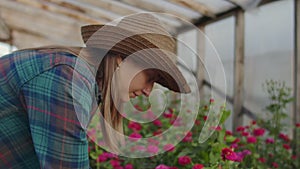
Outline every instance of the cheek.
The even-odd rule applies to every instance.
[[[140,73],[137,75],[131,80],[129,88],[129,92],[134,92],[132,91],[140,90],[144,89],[147,85],[147,79],[145,74],[141,73]]]

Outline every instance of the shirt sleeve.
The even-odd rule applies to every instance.
[[[60,65],[40,74],[23,85],[21,92],[24,97],[25,108],[27,109],[30,128],[35,150],[38,157],[41,168],[65,169],[66,168],[89,168],[88,143],[86,132],[85,133],[87,125],[90,118],[89,116],[93,106],[93,96],[94,89],[90,81],[76,71],[71,67],[67,65]]]

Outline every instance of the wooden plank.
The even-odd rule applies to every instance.
[[[103,8],[98,7],[76,0],[44,0],[55,4],[68,8],[79,11],[89,16],[100,19],[105,20],[108,22],[116,19],[121,17],[122,16],[110,11]]]
[[[29,48],[42,46],[47,45],[59,44],[58,42],[52,41],[41,36],[28,33],[29,32],[24,32],[17,30],[13,30],[12,33],[13,39],[12,44],[18,48],[19,49]]]
[[[240,11],[236,13],[235,26],[235,51],[234,72],[234,79],[233,110],[233,129],[235,129],[239,126],[243,124],[243,119],[240,113],[241,113],[243,102],[243,97],[244,77],[244,41],[245,37],[244,33],[245,29],[244,12]]]
[[[294,81],[294,90],[295,95],[294,110],[293,114],[294,124],[299,123],[300,123],[300,77],[300,4],[299,0],[295,0],[295,15],[294,13],[295,19],[295,44],[294,61],[295,65],[294,66],[295,70]],[[298,141],[294,150],[294,152],[299,158],[300,154],[300,145],[299,141]],[[293,133],[293,136],[294,140],[300,140],[300,132],[295,129]]]
[[[198,13],[192,10],[182,7],[179,6],[166,1],[150,0],[118,0],[121,2],[137,7],[150,12],[157,12],[166,13],[177,16],[177,17],[181,18],[190,22],[202,16]]]
[[[198,89],[201,101],[202,100],[204,100],[204,90],[205,72],[205,62],[204,58],[205,54],[205,37],[204,32],[205,34],[205,27],[200,25],[199,30],[197,30],[197,65],[196,76],[198,83]]]
[[[80,32],[80,27],[83,23],[75,19],[53,13],[42,11],[44,10],[35,8],[15,2],[7,0],[2,0],[0,3],[0,14],[5,20],[5,21],[10,28],[14,30],[21,30],[47,38],[51,40],[58,41],[61,39],[67,39],[68,41],[72,41],[82,43]],[[68,43],[64,45],[69,45]]]
[[[46,1],[36,0],[14,0],[17,2],[31,6],[36,8],[41,9],[45,11],[52,12],[58,14],[66,15],[67,16],[73,18],[77,20],[80,20],[87,23],[104,23],[108,21],[106,20],[102,20],[102,19],[98,17],[99,18],[92,17],[85,14],[83,8],[82,11],[78,10],[79,9],[75,10],[66,7],[60,6],[56,4],[47,2]]]
[[[0,38],[2,41],[7,40],[11,39],[10,38],[10,32],[9,28],[3,19],[0,17]]]
[[[199,2],[197,2],[193,0],[169,0],[169,1],[174,3],[179,4],[193,10],[198,12],[201,13],[201,14],[211,18],[215,18],[216,16],[212,10],[204,4]]]

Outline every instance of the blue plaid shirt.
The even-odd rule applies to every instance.
[[[29,49],[11,53],[0,58],[0,168],[18,168],[22,169],[49,168],[57,169],[64,168],[89,168],[88,143],[86,132],[86,126],[89,120],[91,113],[97,108],[97,99],[93,99],[97,92],[97,86],[95,82],[94,70],[83,60],[67,51]]]

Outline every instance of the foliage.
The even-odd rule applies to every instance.
[[[240,126],[232,132],[225,129],[224,123],[230,115],[230,111],[224,106],[219,109],[221,113],[221,120],[218,126],[213,127],[214,133],[205,143],[198,143],[198,138],[202,128],[207,119],[208,112],[215,104],[212,98],[207,103],[200,106],[198,114],[193,126],[180,143],[176,145],[160,145],[160,142],[153,140],[145,151],[156,151],[161,148],[165,150],[165,153],[160,154],[147,158],[127,158],[111,154],[98,147],[90,140],[90,163],[92,168],[121,169],[141,169],[199,169],[203,168],[208,169],[223,169],[246,168],[256,169],[273,168],[283,168],[287,169],[300,168],[300,158],[292,154],[292,150],[296,140],[291,140],[285,132],[287,128],[282,122],[287,116],[286,108],[288,103],[292,102],[291,89],[287,88],[284,83],[273,81],[267,81],[264,86],[269,96],[270,102],[266,109],[270,114],[271,119],[259,119],[246,126]],[[163,114],[157,119],[149,123],[142,124],[129,121],[125,121],[125,132],[127,136],[137,132],[142,137],[147,137],[159,134],[173,125],[179,111],[173,108],[167,108]],[[147,106],[142,98],[136,105],[143,109]],[[300,130],[300,123],[293,126]],[[148,115],[151,115],[152,111],[147,111]]]

